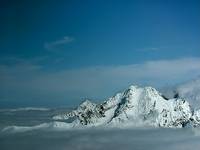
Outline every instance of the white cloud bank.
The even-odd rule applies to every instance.
[[[70,100],[78,99],[86,97],[93,98],[97,98],[101,99],[114,94],[112,93],[127,87],[127,86],[131,84],[151,85],[156,87],[163,86],[167,84],[177,83],[194,78],[200,74],[200,58],[180,58],[182,59],[170,60],[163,60],[149,61],[141,64],[137,64],[116,66],[101,66],[86,68],[70,70],[64,69],[56,72],[52,72],[44,71],[41,66],[38,66],[30,64],[17,64],[13,66],[0,65],[0,79],[1,83],[0,88],[0,99],[6,99],[10,100],[17,99],[31,99],[38,100],[36,99],[45,100],[62,100],[66,99]]]

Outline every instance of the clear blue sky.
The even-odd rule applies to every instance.
[[[62,105],[60,104],[72,105],[80,102],[83,97],[102,99],[111,95],[118,90],[122,89],[132,83],[147,85],[151,84],[158,87],[162,85],[181,82],[195,77],[199,75],[200,44],[200,1],[196,0],[134,0],[130,1],[126,0],[64,0],[56,1],[52,0],[44,1],[34,0],[30,1],[26,0],[2,0],[0,7],[0,75],[0,79],[2,83],[0,87],[0,104],[7,106],[11,104],[28,105]],[[159,73],[159,77],[153,76]]]

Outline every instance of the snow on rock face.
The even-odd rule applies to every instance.
[[[200,109],[198,110],[196,110],[193,115],[191,120],[193,121],[193,126],[196,127],[200,127]]]
[[[199,124],[200,114],[199,116],[199,111],[194,112],[194,116],[188,102],[182,99],[173,99],[167,100],[155,89],[151,87],[143,87],[145,88],[134,86],[130,86],[128,89],[121,93],[117,94],[101,104],[96,104],[91,102],[87,100],[81,104],[78,108],[69,113],[59,115],[52,118],[56,120],[68,119],[72,117],[75,118],[74,123],[78,123],[85,126],[98,126],[102,125],[111,126],[116,126],[118,127],[122,125],[130,124],[135,125],[140,124],[157,127],[173,127],[178,128],[183,127],[192,120],[198,122],[195,124]]]
[[[150,87],[140,88],[133,86],[132,86],[126,91],[125,91],[120,104],[121,104],[119,108],[116,112],[115,117],[113,120],[115,122],[122,122],[131,121],[129,120],[136,122],[139,120],[143,122],[149,124],[147,125],[166,127],[181,127],[188,122],[188,121],[192,114],[189,104],[189,103],[183,100],[179,99],[172,99],[168,101],[163,98],[159,92],[155,89]]]
[[[163,108],[162,112],[159,114],[158,121],[159,126],[164,127],[184,127],[189,121],[192,115],[191,109],[189,103],[187,101],[180,99],[172,99],[168,101],[168,105],[167,108]]]

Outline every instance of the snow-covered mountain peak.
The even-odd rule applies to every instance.
[[[194,113],[197,116],[193,117],[193,112],[191,108],[189,103],[183,99],[179,98],[170,99],[168,100],[163,97],[161,93],[154,88],[150,87],[140,87],[133,85],[126,90],[120,93],[119,93],[100,104],[96,104],[91,102],[92,101],[87,100],[80,104],[80,106],[76,109],[68,113],[59,115],[54,117],[56,120],[73,118],[75,119],[74,123],[79,124],[86,126],[98,126],[102,125],[111,126],[119,126],[128,124],[137,125],[139,121],[140,124],[153,126],[158,127],[183,127],[190,122],[196,120],[195,124],[199,124],[200,117],[198,113]]]

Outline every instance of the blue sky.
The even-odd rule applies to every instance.
[[[43,2],[38,0],[30,1],[20,0],[18,1],[11,0],[7,1],[1,1],[0,16],[1,23],[0,26],[0,79],[2,83],[0,87],[0,102],[2,106],[39,105],[73,105],[78,103],[85,97],[101,100],[132,84],[151,85],[157,87],[180,83],[200,75],[200,12],[200,1],[196,0],[171,0],[167,1],[151,0],[131,0],[133,1],[123,0],[114,1],[108,0],[84,0],[65,0],[55,1],[51,0]]]

